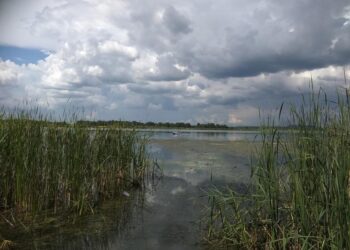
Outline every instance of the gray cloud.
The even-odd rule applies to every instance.
[[[148,72],[145,76],[145,80],[156,81],[177,81],[185,79],[189,77],[191,73],[186,67],[179,65],[172,55],[166,54],[165,55],[161,55],[159,56],[155,66],[156,66],[156,71],[150,72]]]
[[[173,6],[171,6],[166,8],[163,15],[163,20],[168,29],[173,33],[177,35],[181,34],[182,33],[186,34],[191,32],[192,30],[190,27],[190,23],[188,19],[183,15],[176,10]]]
[[[263,73],[273,73],[285,70],[308,70],[325,67],[329,65],[343,65],[349,63],[349,56],[350,47],[349,43],[350,33],[349,17],[344,17],[346,8],[350,4],[346,1],[322,1],[318,3],[314,1],[293,1],[289,3],[273,1],[258,1],[258,4],[252,6],[251,11],[243,12],[232,10],[231,23],[223,11],[220,21],[216,21],[218,31],[213,33],[213,37],[207,36],[205,42],[201,39],[196,46],[190,48],[181,55],[184,61],[191,65],[191,69],[210,78],[242,77],[253,76]],[[205,19],[204,23],[196,24],[203,29],[195,29],[199,38],[206,24]],[[247,14],[240,19],[243,14]]]
[[[270,109],[284,101],[294,100],[299,93],[307,91],[308,80],[312,74],[317,84],[329,89],[342,84],[342,67],[350,63],[350,3],[346,0],[298,0],[294,1],[260,0],[255,1],[235,0],[214,1],[210,0],[196,0],[192,1],[170,0],[166,2],[159,0],[137,1],[117,1],[78,0],[70,2],[50,2],[46,8],[43,1],[38,4],[31,4],[30,12],[18,11],[9,1],[4,5],[11,15],[1,19],[0,27],[7,31],[0,34],[0,43],[50,49],[50,54],[46,59],[35,64],[19,66],[11,62],[0,61],[0,104],[16,103],[21,98],[37,98],[41,104],[50,103],[53,109],[65,105],[67,97],[73,104],[96,109],[96,116],[105,119],[120,118],[149,120],[216,121],[231,123],[254,123],[259,118],[255,117],[257,108]],[[13,21],[15,14],[27,22]],[[12,27],[10,33],[5,27]]]

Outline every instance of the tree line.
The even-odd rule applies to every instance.
[[[90,121],[80,120],[75,123],[78,125],[93,127],[104,126],[119,126],[123,127],[142,128],[187,128],[210,129],[229,129],[230,127],[224,124],[210,123],[201,123],[193,124],[182,122],[150,122],[128,121],[118,121],[114,120],[108,121],[104,121],[100,120],[96,121]]]

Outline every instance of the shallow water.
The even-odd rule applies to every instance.
[[[167,139],[176,140],[180,139],[199,140],[222,141],[235,141],[246,140],[250,141],[259,140],[258,131],[245,131],[223,130],[205,130],[183,129],[176,129],[172,130],[164,129],[139,129],[138,131],[142,134],[151,136],[154,139]]]
[[[150,183],[142,194],[138,192],[130,192],[129,197],[125,197],[128,201],[117,208],[113,201],[106,204],[95,215],[87,216],[69,230],[58,229],[45,237],[45,232],[30,243],[38,249],[152,249],[203,249],[204,247],[201,241],[201,231],[203,227],[201,220],[207,200],[204,192],[214,185],[224,187],[228,185],[238,189],[248,182],[250,174],[250,155],[253,148],[253,141],[257,133],[239,133],[211,131],[178,132],[174,134],[170,131],[153,132],[149,149],[150,154],[155,158],[163,169],[163,178]]]
[[[250,173],[249,162],[249,146],[247,142],[239,142],[225,141],[221,142],[204,140],[199,141],[179,139],[153,140],[151,146],[152,155],[158,158],[160,165],[164,167],[164,178],[156,185],[155,189],[146,193],[147,210],[143,214],[143,220],[138,223],[135,228],[113,245],[116,249],[202,249],[201,240],[201,227],[200,220],[206,203],[205,192],[211,185],[241,184],[247,182]]]

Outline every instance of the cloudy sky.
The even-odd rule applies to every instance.
[[[307,91],[311,75],[316,85],[331,90],[344,87],[344,67],[350,80],[350,20],[350,4],[349,0],[201,0],[69,0],[0,0],[0,105],[10,107],[17,106],[26,101],[33,101],[42,107],[56,112],[68,106],[85,107],[87,118],[150,121],[216,122],[231,125],[253,125],[259,120],[258,110],[272,111],[283,102],[295,102],[300,93]]]

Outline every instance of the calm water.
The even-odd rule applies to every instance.
[[[240,131],[218,130],[193,130],[177,129],[173,130],[161,129],[139,129],[140,133],[142,134],[151,136],[154,139],[167,139],[176,140],[180,139],[197,140],[223,141],[235,141],[246,140],[250,141],[257,140],[259,137],[257,131]]]
[[[81,218],[75,225],[68,230],[63,228],[45,232],[33,241],[38,249],[176,249],[204,249],[201,240],[201,218],[206,204],[205,191],[214,185],[221,187],[229,185],[239,189],[248,182],[250,171],[249,162],[253,141],[258,133],[250,132],[214,131],[183,131],[141,131],[152,136],[149,151],[163,169],[164,176],[148,185],[145,192],[132,192],[126,195],[124,203],[118,204],[113,201],[105,204],[96,214]]]

